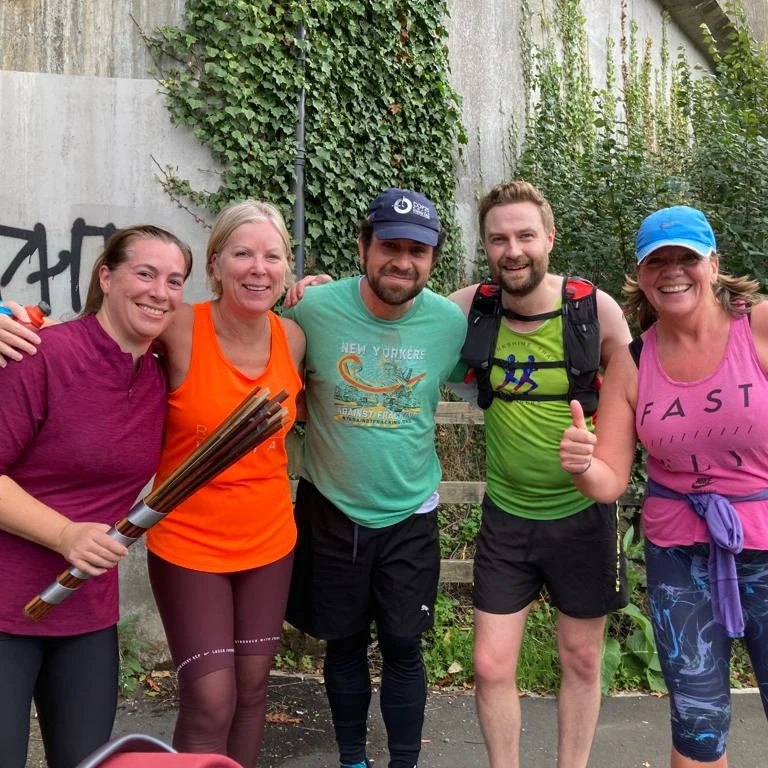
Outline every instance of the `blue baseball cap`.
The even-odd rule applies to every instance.
[[[441,227],[434,203],[423,195],[417,192],[396,188],[388,188],[378,195],[369,207],[369,218],[372,223],[375,236],[380,239],[410,239],[431,246],[437,246]]]
[[[654,251],[666,246],[680,246],[692,251],[702,258],[708,258],[716,248],[715,235],[706,217],[700,210],[687,206],[674,206],[661,209],[647,216],[641,224],[636,237],[636,255],[638,264]]]

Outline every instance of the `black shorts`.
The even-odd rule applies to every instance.
[[[439,535],[436,512],[412,515],[398,524],[383,528],[368,528],[355,524],[307,481],[302,479],[298,485],[295,508],[298,536],[286,620],[302,631],[325,640],[347,637],[368,629],[374,619],[380,631],[399,637],[413,637],[432,627],[440,564]]]
[[[545,586],[552,602],[559,611],[574,618],[597,618],[625,606],[627,602],[626,565],[617,524],[617,504],[594,504],[573,515],[557,520],[532,520],[509,514],[500,508],[486,495],[483,501],[481,529],[478,536],[474,568],[474,604],[477,609],[493,614],[508,614],[520,611],[537,598]]]

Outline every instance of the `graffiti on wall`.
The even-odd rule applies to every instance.
[[[70,286],[70,301],[73,312],[77,313],[83,308],[80,292],[81,260],[84,240],[95,236],[102,239],[101,246],[117,230],[112,222],[102,226],[89,225],[83,218],[77,218],[72,222],[69,250],[60,250],[53,261],[49,256],[48,240],[45,226],[39,222],[29,230],[0,224],[0,238],[9,238],[20,241],[20,247],[7,265],[0,262],[0,300],[3,291],[17,275],[21,276],[26,268],[26,282],[31,285],[39,284],[40,300],[51,303],[50,290],[50,282],[53,277],[68,271]]]

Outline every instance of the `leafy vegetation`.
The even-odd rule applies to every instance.
[[[697,206],[707,213],[717,234],[725,268],[734,274],[749,273],[768,286],[764,256],[768,242],[768,118],[768,62],[765,49],[750,37],[744,13],[737,1],[724,4],[734,24],[720,46],[705,27],[702,36],[714,61],[714,71],[692,70],[681,50],[673,61],[669,48],[666,17],[658,54],[659,66],[655,67],[653,41],[639,39],[636,22],[629,20],[626,0],[621,0],[622,20],[618,69],[614,62],[616,43],[606,40],[606,85],[596,88],[589,70],[585,23],[579,0],[556,0],[553,18],[539,18],[545,41],[542,45],[531,44],[533,14],[521,30],[528,90],[525,139],[517,154],[515,173],[543,189],[555,209],[558,232],[552,263],[557,270],[584,274],[614,296],[619,296],[624,275],[634,271],[634,233],[643,217],[659,207],[682,203]]]
[[[145,689],[150,673],[147,662],[147,655],[151,649],[151,645],[137,631],[136,625],[137,621],[137,616],[129,616],[121,620],[118,625],[119,655],[120,662],[118,682],[119,692],[125,697],[129,698],[141,690]]]
[[[750,37],[745,17],[738,3],[728,2],[725,7],[737,21],[727,36],[727,46],[719,47],[707,30],[703,30],[704,40],[714,60],[714,73],[683,81],[684,107],[690,122],[692,137],[685,169],[691,196],[710,216],[727,269],[734,274],[750,274],[760,280],[764,288],[768,286],[767,266],[765,256],[768,245],[768,86],[768,61],[765,45],[759,45]]]
[[[473,678],[473,663],[472,658],[474,636],[470,598],[467,590],[457,586],[442,585],[435,607],[435,623],[433,629],[425,635],[423,652],[428,678],[431,684],[458,685],[471,683]]]
[[[173,121],[191,127],[222,167],[220,186],[214,191],[197,190],[176,170],[166,168],[163,182],[170,195],[216,211],[233,199],[255,196],[277,202],[290,222],[289,204],[293,204],[296,105],[301,86],[306,92],[306,237],[307,271],[327,271],[337,277],[357,272],[356,224],[377,192],[388,186],[416,188],[434,200],[450,235],[432,282],[440,291],[454,287],[459,271],[458,233],[453,225],[454,149],[466,140],[460,121],[458,96],[449,84],[444,0],[345,0],[341,2],[297,0],[281,3],[234,0],[188,0],[182,27],[163,27],[147,40],[156,57],[158,78],[165,92]],[[299,24],[307,31],[304,42],[296,37]]]
[[[662,676],[651,623],[648,617],[646,584],[642,541],[636,539],[634,528],[629,526],[624,537],[623,544],[627,559],[627,567],[629,602],[627,606],[609,617],[607,627],[602,666],[601,682],[604,694],[613,689],[643,689],[664,693],[666,689]]]

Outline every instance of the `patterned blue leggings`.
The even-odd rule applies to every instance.
[[[701,545],[661,548],[646,540],[645,550],[649,601],[654,632],[663,675],[670,694],[672,741],[676,750],[687,758],[703,762],[714,762],[725,753],[731,713],[729,668],[732,641],[721,626],[713,620],[708,569],[709,546]],[[740,596],[745,619],[744,639],[758,684],[764,708],[768,716],[768,551],[745,550],[736,557]]]

